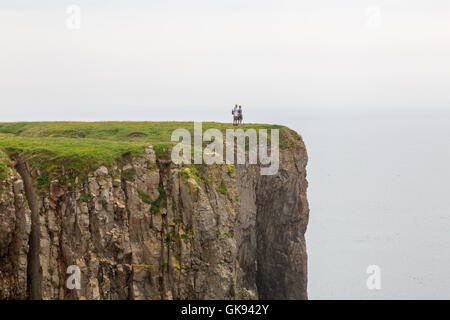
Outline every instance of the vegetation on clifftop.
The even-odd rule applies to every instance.
[[[7,178],[8,172],[8,166],[10,161],[9,160],[7,155],[1,150],[0,151],[0,183],[1,183]]]
[[[152,145],[159,158],[170,158],[171,147],[177,143],[169,141],[174,130],[180,128],[189,129],[193,134],[193,122],[18,122],[16,123],[0,123],[0,181],[5,174],[10,157],[20,154],[33,167],[45,175],[59,170],[63,165],[66,170],[72,169],[79,173],[91,171],[101,165],[112,166],[115,161],[121,161],[123,155],[128,153],[133,155],[142,154],[148,145]],[[247,124],[239,127],[245,130],[252,128],[257,130],[262,129],[280,129],[280,145],[282,149],[294,145],[297,140],[297,133],[285,127],[277,125],[255,124]],[[225,129],[237,129],[231,124],[208,122],[202,124],[204,131],[211,128],[216,128],[225,133]]]

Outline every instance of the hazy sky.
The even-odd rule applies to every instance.
[[[429,110],[446,107],[450,101],[448,90],[450,83],[450,2],[446,0],[423,1],[409,0],[372,1],[350,0],[343,1],[323,0],[300,3],[296,0],[276,1],[209,0],[175,1],[98,1],[0,0],[0,72],[1,120],[70,119],[84,120],[103,119],[151,119],[153,115],[168,118],[196,118],[195,110],[225,109],[237,102],[252,110],[263,108],[340,108],[379,109],[396,108]],[[81,10],[81,30],[69,30],[66,25],[69,14],[65,11],[69,5],[78,5]]]
[[[0,121],[67,120],[201,120],[231,121],[231,106],[237,103],[244,105],[244,121],[285,124],[302,134],[308,148],[308,196],[311,212],[307,235],[309,258],[309,293],[311,298],[448,298],[450,254],[448,226],[450,221],[448,193],[450,152],[448,145],[450,122],[450,0],[385,0],[314,0],[306,1],[290,0],[189,0],[142,1],[96,0],[0,0]],[[383,272],[383,291],[369,291],[366,286],[367,265],[378,264]],[[81,27],[78,31],[67,28],[69,5],[77,5],[81,10]]]

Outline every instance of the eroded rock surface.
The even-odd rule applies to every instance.
[[[133,157],[129,156],[112,168],[100,167],[84,178],[71,176],[70,172],[61,171],[61,176],[73,179],[74,183],[67,183],[67,178],[51,181],[47,189],[36,191],[35,203],[38,221],[32,224],[39,236],[31,241],[32,215],[25,190],[23,174],[11,168],[7,179],[1,183],[0,200],[0,299],[7,299],[223,299],[307,299],[307,259],[304,235],[307,224],[309,211],[306,196],[306,151],[300,137],[297,147],[281,151],[279,173],[272,176],[261,176],[257,165],[239,165],[232,169],[226,165],[183,167],[158,159],[150,146],[145,155]],[[71,265],[77,265],[81,271],[81,289],[68,290],[66,269]],[[30,252],[33,244],[38,252]],[[32,264],[39,267],[32,271]]]

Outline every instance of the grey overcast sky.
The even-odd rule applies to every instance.
[[[244,121],[285,124],[303,135],[308,151],[308,199],[311,211],[307,235],[309,297],[313,299],[422,298],[449,298],[450,239],[448,228],[450,217],[450,179],[449,162],[450,110],[450,0],[308,0],[159,0],[0,0],[0,121],[67,120],[203,120],[230,121],[231,106],[237,103],[244,105]],[[366,267],[375,264],[382,269],[382,290],[368,290]],[[69,5],[77,5],[81,10],[81,30],[71,30],[66,27]]]
[[[368,1],[360,0],[271,1],[257,0],[126,1],[0,0],[0,102],[1,121],[36,120],[137,120],[165,110],[167,120],[189,117],[193,110],[222,110],[237,102],[251,109],[286,108],[384,110],[392,108],[412,110],[432,110],[445,108],[450,103],[450,2],[446,0],[421,1],[413,0]],[[69,5],[78,5],[81,10],[81,29],[69,30],[65,24],[70,15],[65,11]]]

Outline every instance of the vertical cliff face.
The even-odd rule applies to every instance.
[[[183,167],[157,157],[152,147],[147,148],[145,154],[138,156],[124,155],[123,160],[108,168],[102,166],[84,177],[60,167],[60,178],[50,181],[47,188],[37,188],[42,174],[19,157],[13,157],[0,191],[0,299],[7,299],[286,299],[307,299],[307,258],[304,235],[309,213],[306,195],[306,151],[300,136],[295,146],[281,151],[279,172],[274,176],[262,176],[258,165],[203,165]],[[81,271],[81,289],[67,289],[67,267],[77,265]]]
[[[25,194],[23,182],[17,172],[11,169],[6,169],[3,182],[0,185],[0,298],[25,299],[30,296],[27,272],[28,264],[29,244],[29,240],[31,232],[31,214]]]

